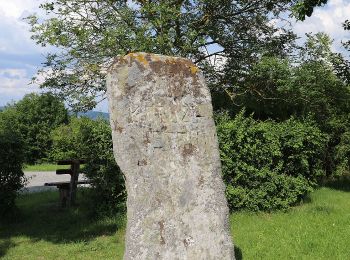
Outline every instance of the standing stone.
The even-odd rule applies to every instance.
[[[191,260],[202,259],[235,259],[228,219],[229,213],[224,191],[224,184],[221,178],[221,168],[216,131],[213,119],[210,93],[202,74],[196,66],[187,59],[140,53],[134,53],[121,58],[117,58],[109,70],[107,78],[110,118],[113,135],[114,152],[116,160],[125,176],[128,197],[127,202],[127,215],[126,246],[124,259],[164,259],[168,260],[185,259]]]

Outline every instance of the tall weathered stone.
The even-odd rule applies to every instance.
[[[117,58],[109,70],[107,81],[111,125],[113,133],[114,153],[118,164],[125,175],[128,196],[127,203],[127,217],[126,248],[124,259],[165,259],[169,260],[182,259],[234,259],[234,252],[229,230],[227,202],[224,193],[224,186],[221,176],[221,168],[216,131],[212,115],[212,108],[210,94],[202,74],[195,65],[186,59],[141,53],[137,53]]]

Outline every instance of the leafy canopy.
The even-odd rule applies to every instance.
[[[234,100],[238,105],[245,106],[248,113],[254,113],[255,119],[274,119],[280,122],[288,119],[293,116],[301,120],[311,117],[317,124],[318,128],[329,136],[326,152],[323,160],[326,171],[328,175],[334,174],[336,168],[349,169],[350,161],[345,155],[350,153],[348,142],[350,123],[349,117],[350,105],[350,94],[348,62],[340,55],[331,51],[331,40],[327,35],[321,33],[314,35],[308,35],[308,39],[297,55],[296,59],[265,56],[256,64],[252,68],[245,80],[240,86],[241,95]],[[237,113],[236,107],[232,112]]]
[[[32,93],[27,95],[21,100],[14,104],[7,106],[4,111],[0,112],[0,119],[2,119],[8,123],[13,125],[15,130],[19,135],[23,141],[23,145],[25,146],[25,163],[34,163],[41,159],[47,158],[51,146],[50,131],[60,125],[60,124],[68,122],[68,113],[62,101],[50,94],[49,93],[40,95]]]
[[[264,53],[286,54],[295,37],[293,33],[283,28],[277,28],[271,20],[277,17],[282,13],[306,3],[311,6],[317,6],[319,2],[291,0],[261,0],[257,1],[239,0],[162,0],[51,0],[39,6],[47,12],[47,17],[43,20],[34,15],[27,18],[31,26],[32,37],[38,44],[55,46],[61,51],[49,54],[42,72],[45,78],[42,87],[51,89],[68,100],[74,109],[89,109],[96,105],[96,97],[104,98],[105,86],[105,72],[113,57],[139,51],[180,56],[189,58],[202,67],[210,83],[216,86],[231,85],[241,77],[242,73]],[[221,59],[221,66],[215,65]]]
[[[297,19],[304,21],[307,15],[309,17],[311,16],[313,12],[315,7],[324,5],[329,1],[327,0],[302,0],[304,1],[299,1],[293,8],[293,12]]]
[[[16,128],[16,127],[10,119],[11,115],[4,115],[4,112],[0,112],[0,221],[4,219],[13,219],[15,212],[16,214],[15,200],[20,189],[24,187],[26,179],[22,170],[24,153],[23,144],[22,140]]]

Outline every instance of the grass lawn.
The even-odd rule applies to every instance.
[[[56,171],[58,169],[67,169],[71,166],[67,165],[47,164],[49,163],[45,164],[29,165],[26,165],[23,169],[23,171],[27,171],[31,172],[35,171]]]
[[[124,247],[125,220],[124,217],[105,218],[97,220],[92,218],[87,215],[87,211],[84,207],[68,210],[63,210],[58,207],[58,192],[43,192],[22,195],[18,200],[17,204],[22,213],[16,224],[0,224],[0,259],[7,259],[29,260],[36,259],[89,259],[93,260],[100,259],[122,259]],[[81,195],[80,191],[77,195]]]
[[[231,227],[233,234],[235,243],[238,248],[237,252],[243,256],[243,259],[343,259],[350,259],[350,190],[347,191],[335,190],[328,188],[322,188],[311,194],[310,202],[292,209],[284,213],[278,212],[270,214],[262,213],[255,214],[242,212],[231,215]]]
[[[61,165],[45,163],[45,164],[27,165],[25,165],[24,169],[23,167],[23,171],[33,172],[48,171],[55,171],[58,169],[68,169],[71,167],[68,165]],[[84,165],[81,165],[81,169],[84,169]]]
[[[311,194],[309,202],[285,212],[265,213],[238,212],[231,215],[231,226],[236,248],[237,259],[350,259],[350,186],[339,188],[338,189],[322,188]],[[123,217],[106,218],[98,220],[87,217],[84,207],[70,210],[60,210],[57,206],[57,194],[52,192],[23,195],[18,199],[18,205],[23,215],[18,223],[14,224],[0,225],[0,258],[9,259],[122,259],[124,244],[125,221]]]

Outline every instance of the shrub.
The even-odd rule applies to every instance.
[[[7,106],[2,113],[7,114],[12,117],[12,124],[18,131],[25,145],[24,156],[26,163],[31,164],[41,162],[46,159],[51,148],[50,132],[61,124],[68,122],[68,113],[62,101],[56,97],[48,93],[38,94],[32,93],[26,95],[23,99],[12,105]]]
[[[7,121],[0,113],[0,218],[11,216],[14,211],[15,207],[15,201],[17,193],[20,189],[24,187],[25,181],[24,174],[22,170],[23,158],[23,144],[18,134],[10,126],[11,122]]]
[[[335,173],[332,177],[339,177],[344,175],[349,174],[350,170],[350,132],[348,131],[347,131],[341,135],[340,136],[340,140],[339,144],[335,147],[335,153],[336,169]]]
[[[273,121],[257,121],[250,117],[244,117],[243,111],[232,120],[226,115],[220,115],[217,119],[217,126],[223,171],[223,177],[226,184],[226,195],[231,209],[269,210],[286,208],[296,203],[317,184],[317,179],[324,175],[322,167],[322,156],[328,138],[310,121],[301,122],[294,119],[290,119],[279,124]]]
[[[71,158],[85,158],[87,162],[84,168],[84,172],[88,178],[92,181],[92,189],[89,194],[93,206],[92,210],[96,213],[104,215],[114,213],[124,206],[125,196],[126,196],[123,176],[114,159],[113,150],[111,130],[109,123],[104,119],[93,120],[84,118],[72,118],[69,125],[63,125],[52,131],[53,149],[51,153],[51,158],[57,160]]]
[[[82,133],[84,130],[91,131],[90,126],[92,124],[91,119],[87,118],[80,118],[72,117],[68,125],[62,125],[51,131],[52,147],[49,154],[49,158],[51,161],[64,160],[68,158],[84,158],[83,152],[84,148]]]
[[[94,189],[92,194],[92,198],[94,202],[94,207],[99,214],[112,214],[118,211],[122,208],[124,208],[124,203],[126,196],[124,181],[123,175],[116,163],[113,152],[112,134],[109,123],[103,119],[99,119],[95,121],[91,121],[89,128],[82,132],[83,153],[88,162],[85,168],[86,176],[92,181]]]

